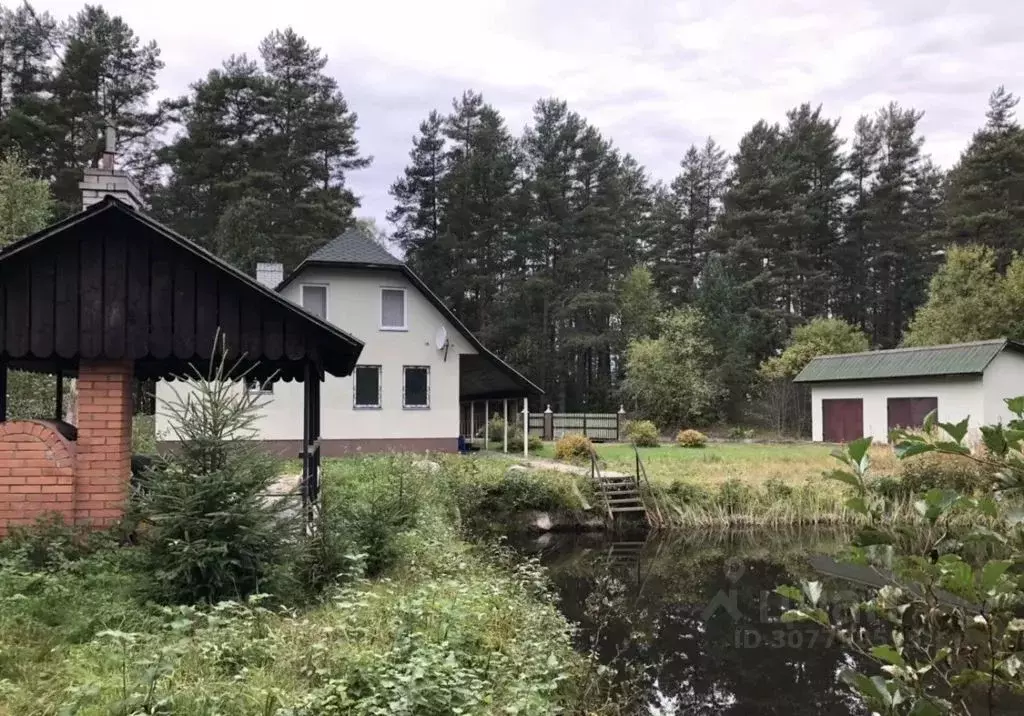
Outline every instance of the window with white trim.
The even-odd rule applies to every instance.
[[[300,286],[301,294],[301,303],[304,309],[323,320],[327,320],[328,289],[326,285],[308,284],[304,284]]]
[[[354,371],[354,407],[358,409],[381,408],[381,365],[357,365]]]
[[[420,409],[429,408],[429,366],[403,366],[403,408],[409,408]]]
[[[381,303],[380,326],[381,330],[407,330],[406,313],[406,290],[402,288],[393,288],[381,287]]]

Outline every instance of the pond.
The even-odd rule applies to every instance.
[[[798,584],[800,579],[821,580],[829,590],[851,592],[855,586],[819,572],[810,562],[814,556],[833,554],[849,543],[846,535],[816,531],[792,533],[735,531],[698,536],[675,533],[618,537],[616,542],[599,535],[550,535],[517,546],[538,556],[548,566],[565,615],[580,626],[578,648],[595,653],[633,700],[634,713],[664,716],[690,714],[797,715],[849,715],[866,713],[839,678],[841,670],[858,662],[823,631],[808,624],[783,624],[778,620],[786,606],[773,590],[781,584]]]

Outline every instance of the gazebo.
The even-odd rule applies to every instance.
[[[215,335],[221,336],[229,358],[251,379],[304,382],[303,497],[308,508],[316,503],[318,492],[320,424],[320,384],[325,375],[349,376],[362,349],[362,342],[312,315],[140,211],[130,180],[110,164],[86,171],[85,208],[81,212],[0,250],[0,534],[10,525],[30,522],[42,513],[57,512],[69,522],[105,526],[120,518],[131,475],[132,379],[167,379],[185,374],[191,364],[203,370],[214,356]],[[52,420],[7,421],[6,380],[8,368],[76,377],[78,392],[77,427],[62,422],[61,380],[57,380],[57,413]]]

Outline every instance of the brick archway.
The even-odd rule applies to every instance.
[[[5,533],[8,526],[32,524],[39,516],[56,512],[70,525],[75,519],[75,446],[43,421],[13,421],[0,424],[0,517],[0,534]]]

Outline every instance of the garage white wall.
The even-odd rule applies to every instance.
[[[938,399],[939,420],[957,422],[970,415],[970,435],[974,440],[979,437],[978,429],[983,423],[985,412],[985,392],[980,378],[955,378],[936,380],[920,380],[874,382],[868,381],[852,381],[848,383],[821,384],[812,386],[812,425],[813,441],[823,441],[823,420],[822,401],[826,399],[863,399],[864,435],[873,437],[875,442],[888,443],[888,425],[887,402],[888,398],[934,397]]]
[[[1024,395],[1024,354],[1009,350],[1003,350],[989,365],[984,374],[983,380],[985,405],[984,420],[986,424],[1007,423],[1013,416],[1006,407],[1005,399]]]

